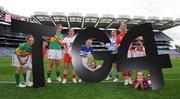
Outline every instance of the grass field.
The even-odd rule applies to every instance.
[[[180,58],[175,58],[171,59],[172,64],[173,68],[163,70],[163,72],[165,80],[165,87],[161,89],[157,90],[151,90],[151,89],[143,91],[139,90],[135,90],[130,86],[125,86],[124,87],[123,82],[115,82],[117,83],[111,82],[90,83],[88,83],[84,82],[76,84],[70,83],[64,84],[58,83],[46,84],[46,87],[42,88],[36,88],[38,89],[32,88],[26,88],[24,89],[16,88],[15,83],[14,75],[15,71],[14,67],[11,66],[11,59],[9,58],[1,58],[0,61],[0,99],[141,99],[139,98],[146,99],[180,99]],[[61,64],[61,74],[63,70],[63,64]],[[55,71],[52,76],[54,80],[55,78]],[[46,66],[45,68],[45,72],[46,72],[47,62],[46,60],[45,62]],[[71,78],[71,75],[69,75],[69,82]],[[71,73],[71,70],[69,70],[69,73]],[[121,74],[120,77],[121,79]]]

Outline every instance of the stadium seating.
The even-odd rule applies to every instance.
[[[158,50],[158,54],[169,54],[171,58],[172,57],[180,57],[180,53],[176,51],[172,50]]]
[[[0,47],[0,58],[11,58],[13,53],[14,53],[15,48],[4,47]]]
[[[118,29],[121,22],[125,22],[127,24],[128,28],[129,29],[130,29],[139,24],[147,23],[151,23],[154,31],[154,34],[155,42],[160,54],[167,53],[169,53],[174,56],[174,54],[179,55],[168,49],[171,47],[171,43],[172,39],[161,31],[180,25],[180,19],[178,18],[174,20],[173,19],[169,17],[165,17],[161,18],[153,16],[146,18],[143,16],[135,16],[131,18],[130,16],[126,15],[120,15],[116,18],[114,15],[108,14],[104,14],[100,17],[96,14],[85,14],[87,15],[83,17],[81,13],[71,13],[67,16],[62,12],[54,12],[50,15],[46,12],[35,12],[35,14],[30,17],[25,17],[12,14],[8,13],[6,13],[6,11],[2,9],[2,11],[0,11],[0,50],[1,48],[0,56],[5,57],[11,56],[12,52],[8,49],[13,49],[17,47],[20,43],[25,42],[25,37],[26,39],[27,34],[19,33],[12,33],[11,30],[11,22],[8,22],[5,20],[7,15],[14,19],[31,22],[31,23],[44,24],[42,25],[56,26],[56,24],[62,24],[63,26],[63,30],[62,32],[64,36],[67,35],[68,28],[72,27],[73,28],[75,29],[75,33],[77,33],[78,34],[81,30],[86,28],[87,27],[95,27],[103,30],[109,37],[110,35],[111,30],[116,30]],[[99,42],[92,46],[97,50],[106,50],[106,48],[102,47]]]

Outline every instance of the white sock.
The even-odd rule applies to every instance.
[[[28,82],[30,77],[31,71],[32,70],[27,70],[26,75],[26,82]]]

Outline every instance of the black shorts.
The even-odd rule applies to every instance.
[[[111,54],[112,56],[111,55],[112,61],[112,63],[116,63],[117,61],[117,54]]]

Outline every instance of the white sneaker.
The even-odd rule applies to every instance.
[[[128,85],[128,79],[125,79],[124,84],[124,85]]]
[[[62,84],[65,84],[67,81],[67,79],[63,79]]]
[[[52,82],[51,78],[47,78],[47,83],[52,83]]]
[[[117,82],[119,79],[118,78],[114,78],[113,82]]]
[[[151,88],[151,80],[148,80],[148,83]]]
[[[57,77],[56,80],[60,82],[63,80],[59,77]]]
[[[81,78],[80,80],[79,78],[78,82],[82,82]]]
[[[111,80],[112,79],[109,75],[105,80]]]
[[[23,84],[20,83],[17,87],[21,88],[25,88],[26,86],[27,85]]]
[[[33,82],[28,81],[25,83],[27,87],[32,87],[33,86]]]
[[[128,83],[132,85],[133,83],[131,79],[132,78],[128,78]]]
[[[76,78],[73,78],[72,81],[73,83],[77,83],[77,82]]]

